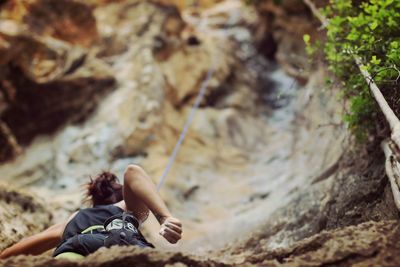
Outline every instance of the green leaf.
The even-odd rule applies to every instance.
[[[372,63],[376,65],[378,65],[382,62],[381,61],[380,59],[377,59],[376,55],[373,55],[371,60],[371,64]]]
[[[373,21],[370,25],[370,27],[373,31],[374,30],[378,27],[378,22],[377,21]]]
[[[346,38],[351,41],[354,41],[358,39],[359,37],[359,35],[355,33],[351,33],[349,34],[348,34]]]
[[[307,44],[309,44],[310,40],[310,35],[308,34],[304,34],[303,37],[304,42]]]

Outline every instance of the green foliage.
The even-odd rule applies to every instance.
[[[312,44],[310,35],[306,34],[303,35],[303,40],[306,46],[305,49],[306,49],[306,53],[311,56],[315,55],[321,48],[321,43],[319,40],[315,40]]]
[[[306,34],[304,36],[303,34],[303,39],[306,46],[306,51],[308,55],[312,55],[315,54],[316,50],[316,46],[312,44],[310,40],[311,40],[311,39],[310,35]]]
[[[327,28],[327,40],[324,51],[330,67],[334,74],[344,81],[346,89],[343,93],[344,97],[350,100],[350,109],[345,117],[346,120],[358,139],[364,139],[367,135],[376,133],[376,127],[382,119],[376,104],[369,91],[368,85],[361,75],[354,61],[354,55],[361,57],[367,70],[370,72],[396,114],[400,116],[400,108],[397,103],[400,98],[400,79],[397,84],[396,79],[399,73],[396,69],[400,69],[400,0],[371,0],[367,1],[331,0],[331,4],[324,10],[324,14],[330,19]],[[309,46],[310,38],[305,36],[304,41]]]

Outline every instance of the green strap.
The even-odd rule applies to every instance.
[[[63,259],[76,260],[82,259],[86,258],[82,255],[74,252],[63,252],[65,253],[61,253],[54,258],[59,259]]]
[[[54,258],[59,259],[67,259],[74,260],[83,259],[84,257],[84,256],[78,253],[72,252],[63,252],[65,253],[61,253]],[[82,231],[81,234],[91,233],[92,231],[97,230],[99,229],[104,230],[104,229],[103,225],[94,225],[92,226],[91,226]]]
[[[91,232],[95,230],[100,229],[104,230],[104,229],[103,225],[94,225],[92,226],[91,226],[82,231],[81,233],[84,234]]]

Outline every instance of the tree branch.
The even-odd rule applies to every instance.
[[[311,11],[314,15],[314,16],[318,18],[324,28],[327,24],[328,26],[328,19],[323,15],[321,13],[315,5],[311,0],[303,0],[304,3],[309,7]]]
[[[367,71],[360,58],[354,55],[354,59],[361,73],[368,84],[371,91],[373,95],[384,115],[390,126],[391,132],[391,139],[394,141],[398,148],[400,148],[400,121],[395,114],[388,104],[383,95],[379,89],[368,71]]]
[[[400,181],[400,177],[399,162],[396,160],[392,150],[390,147],[390,142],[392,142],[388,140],[384,140],[381,145],[382,148],[385,154],[386,162],[385,160],[385,165],[386,173],[389,179],[396,207],[400,210],[400,192],[399,187]]]

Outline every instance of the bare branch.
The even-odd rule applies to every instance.
[[[386,161],[385,164],[386,173],[389,179],[396,207],[400,210],[400,192],[399,188],[400,180],[400,175],[399,162],[396,160],[390,147],[390,142],[392,142],[388,140],[384,140],[381,145],[382,148],[385,154]]]
[[[319,10],[311,0],[303,0],[303,1],[310,9],[314,15],[314,16],[318,18],[322,24],[322,27],[326,27],[326,24],[327,26],[329,22],[327,18],[323,15],[321,13]]]
[[[383,95],[379,89],[371,76],[361,61],[360,57],[354,56],[354,59],[358,67],[364,78],[368,82],[371,92],[373,93],[374,97],[385,116],[390,126],[392,134],[391,135],[392,139],[400,149],[400,121],[395,114],[388,104]]]

